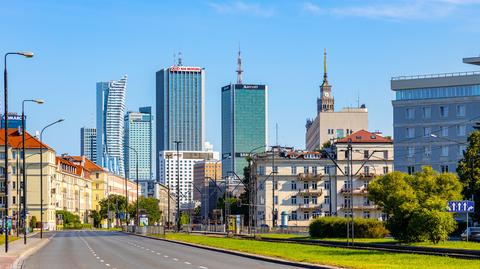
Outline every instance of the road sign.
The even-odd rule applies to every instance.
[[[463,201],[449,201],[447,206],[448,208],[448,212],[461,213],[469,213],[474,212],[474,201],[470,201],[467,200]]]

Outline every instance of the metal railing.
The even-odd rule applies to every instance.
[[[458,72],[444,73],[436,74],[416,75],[402,76],[392,77],[391,79],[392,81],[405,80],[419,79],[434,78],[435,78],[456,77],[461,76],[480,75],[480,71],[468,71],[464,72]]]

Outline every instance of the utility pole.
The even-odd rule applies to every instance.
[[[179,232],[181,227],[180,219],[180,179],[179,174],[180,176],[179,165],[179,145],[183,142],[181,141],[177,140],[173,142],[176,144],[177,162],[177,168],[176,172],[177,178],[177,219],[177,232]]]
[[[272,150],[272,229],[276,226],[275,209],[275,147],[273,147]]]
[[[350,199],[350,204],[351,224],[351,243],[353,247],[354,241],[354,219],[353,200],[353,158],[352,141],[350,138],[348,141],[348,145],[347,149],[349,152],[348,156],[349,156],[349,174],[350,189],[349,193]]]

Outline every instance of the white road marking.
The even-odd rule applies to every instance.
[[[158,252],[155,254],[160,255],[162,254]]]
[[[200,269],[208,269],[208,268],[203,266],[199,266]]]
[[[105,260],[101,260],[99,261],[103,263],[104,261]]]
[[[97,256],[96,258],[99,259],[101,258]]]
[[[168,258],[168,256],[166,255],[163,256],[166,258]]]
[[[110,264],[104,264],[108,267],[110,267]]]
[[[188,265],[190,265],[192,263],[185,261],[184,263]]]
[[[178,259],[177,258],[173,258],[174,261],[178,261]]]

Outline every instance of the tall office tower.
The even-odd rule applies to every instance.
[[[163,69],[156,73],[156,145],[157,173],[157,178],[160,178],[158,160],[158,154],[163,151],[168,150],[176,150],[176,146],[175,141],[182,141],[179,145],[179,150],[192,151],[200,151],[204,150],[205,134],[205,102],[204,98],[205,94],[205,69],[198,67],[181,66],[181,59],[178,65]]]
[[[90,160],[94,162],[96,162],[97,153],[96,155],[97,150],[96,141],[96,128],[82,127],[80,130],[81,147],[80,152],[81,150],[81,156],[85,156],[86,157]]]
[[[124,149],[125,153],[125,174],[127,178],[132,180],[136,179],[136,171],[137,165],[136,154],[138,151],[138,178],[141,180],[150,180],[153,176],[152,172],[153,136],[152,123],[153,119],[151,107],[141,107],[138,112],[128,112],[125,116],[125,145]],[[131,150],[132,147],[135,150]]]
[[[124,121],[125,101],[127,77],[126,74],[122,79],[114,81],[102,82],[97,82],[97,109],[96,113],[97,147],[97,164],[120,176],[124,176]]]
[[[328,83],[327,64],[327,55],[325,49],[323,62],[324,68],[323,81],[320,87],[320,96],[317,100],[317,114],[315,119],[307,119],[306,123],[305,146],[307,150],[312,151],[320,149],[324,143],[345,137],[356,131],[363,130],[368,130],[368,111],[365,105],[358,105],[358,107],[346,107],[339,111],[334,111],[334,100],[332,92],[332,86]]]
[[[396,97],[392,102],[393,108],[394,146],[394,162],[395,170],[411,173],[420,171],[422,166],[430,166],[437,171],[446,172],[455,172],[459,161],[463,157],[463,153],[467,146],[467,140],[469,133],[473,131],[473,127],[478,119],[480,103],[480,71],[441,74],[393,77],[391,81],[391,90],[395,91]],[[480,65],[480,57],[464,58],[463,62],[469,64]]]
[[[237,83],[222,87],[221,91],[222,97],[222,160],[223,158],[222,172],[223,176],[230,176],[243,178],[243,168],[248,165],[245,157],[250,153],[264,151],[267,143],[267,85],[243,84],[242,74],[243,72],[240,51],[238,57]],[[236,176],[231,172],[235,172]]]

